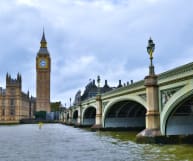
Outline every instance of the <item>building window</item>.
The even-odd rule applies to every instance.
[[[2,116],[5,116],[5,108],[3,106],[2,112]]]
[[[15,115],[15,106],[14,99],[11,99],[10,102],[10,115]]]
[[[15,89],[13,88],[12,87],[10,93],[11,91],[11,95],[15,95]]]
[[[5,116],[5,101],[3,97],[2,104],[2,116]]]

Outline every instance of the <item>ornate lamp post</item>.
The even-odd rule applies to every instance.
[[[98,92],[96,96],[96,108],[97,106],[96,111],[95,122],[95,126],[94,124],[91,128],[94,132],[95,131],[98,129],[102,128],[102,101],[100,93],[100,79],[101,81],[99,74],[97,77],[97,82],[98,86],[97,89],[98,87]]]
[[[69,100],[70,100],[70,108],[71,106],[71,96]]]
[[[100,95],[100,76],[98,74],[97,78],[98,88],[98,95]]]
[[[159,104],[158,89],[157,76],[154,72],[153,59],[153,53],[155,48],[155,44],[154,44],[152,39],[150,38],[148,42],[147,51],[149,55],[150,58],[149,75],[145,77],[144,84],[146,88],[146,101],[147,105],[146,120],[146,129],[137,135],[137,141],[140,142],[145,142],[150,143],[154,142],[155,143],[159,141],[160,140],[155,138],[161,136],[160,127],[160,121]]]
[[[147,51],[149,55],[150,59],[150,63],[149,72],[150,75],[154,75],[154,71],[153,60],[153,53],[155,49],[155,45],[152,39],[150,38],[148,42]]]

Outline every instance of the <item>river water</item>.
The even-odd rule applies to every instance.
[[[193,160],[193,145],[160,145],[140,144],[136,144],[134,140],[136,133],[134,132],[91,132],[88,130],[76,128],[59,124],[44,124],[40,129],[37,124],[29,125],[20,125],[4,126],[0,126],[0,161],[165,161],[163,160],[172,161],[186,161]]]

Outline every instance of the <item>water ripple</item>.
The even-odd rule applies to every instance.
[[[131,132],[91,132],[87,130],[75,128],[63,125],[57,124],[44,124],[40,130],[37,125],[28,125],[6,126],[0,126],[0,148],[1,146],[0,155],[0,161],[136,161],[140,160],[148,161],[154,160],[158,161],[167,160],[186,160],[190,161],[193,157],[193,146],[183,145],[160,145],[138,144],[135,143],[135,137],[136,133]]]

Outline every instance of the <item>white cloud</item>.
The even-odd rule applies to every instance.
[[[61,74],[63,74],[63,72],[67,74],[68,75],[75,75],[81,72],[82,74],[85,70],[85,72],[90,68],[88,67],[92,66],[95,62],[96,61],[94,56],[90,55],[91,56],[83,56],[85,55],[81,56],[80,58],[76,58],[69,60],[68,61],[66,65],[65,64],[63,71],[62,69]]]
[[[16,1],[20,4],[32,5],[33,3],[33,1],[31,0],[18,0]]]
[[[146,0],[147,2],[152,3],[156,3],[160,1],[161,0]]]

